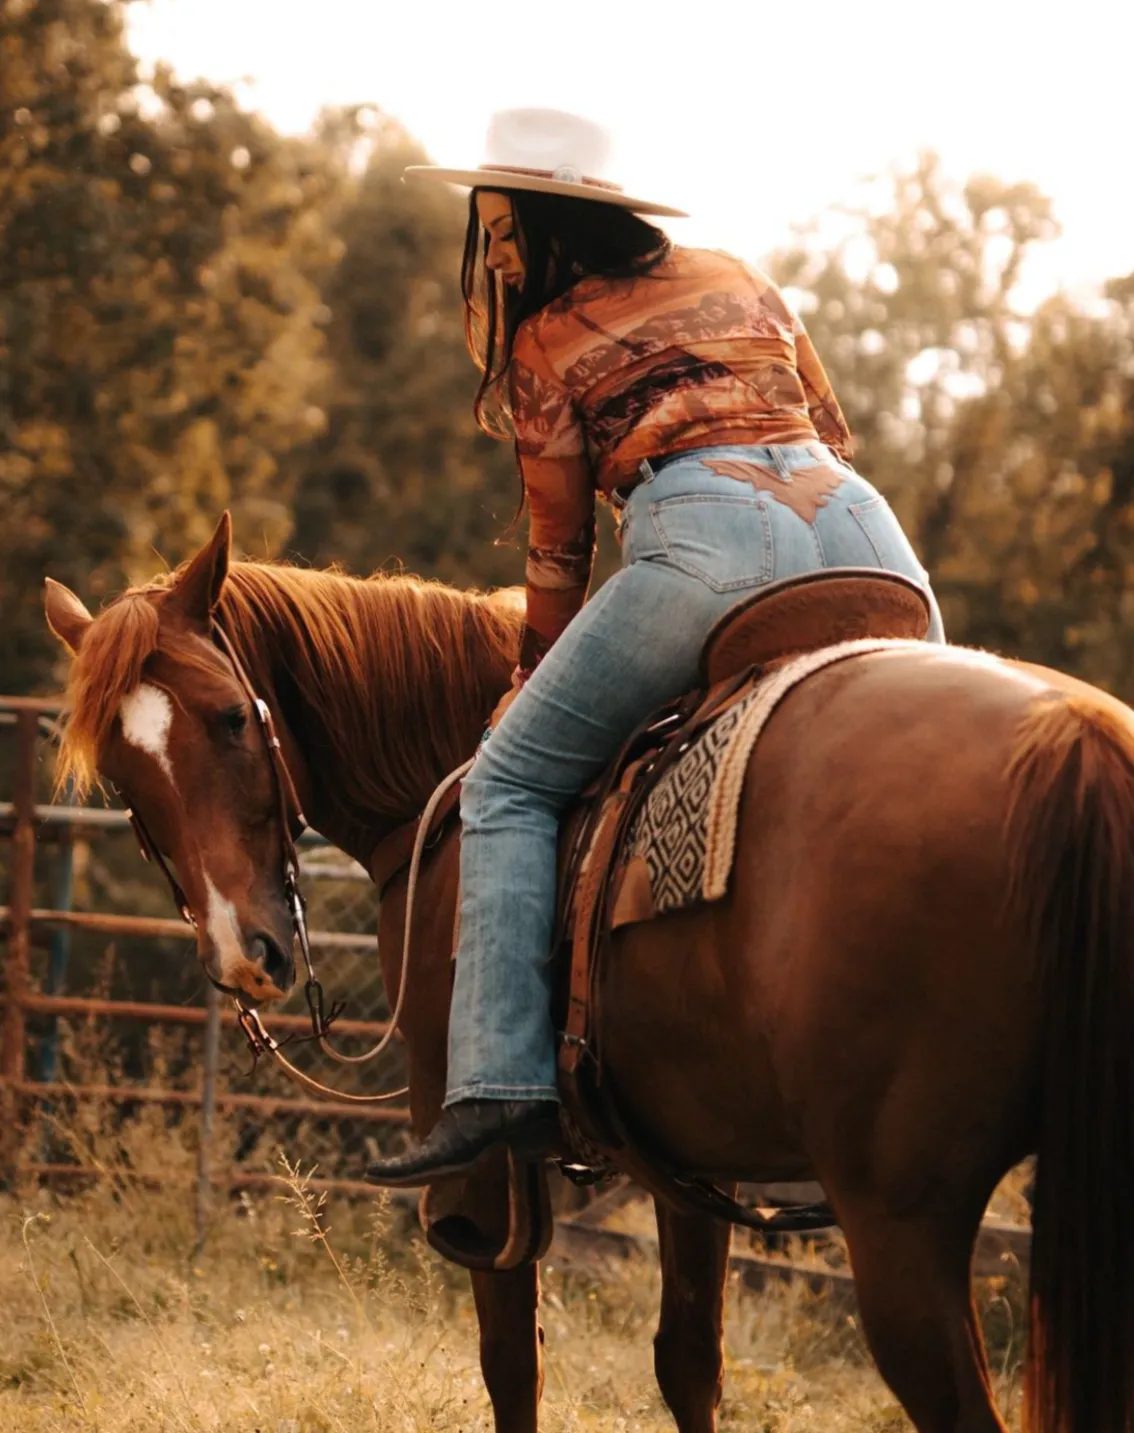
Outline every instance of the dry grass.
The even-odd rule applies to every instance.
[[[152,1110],[109,1131],[93,1122],[74,1132],[74,1149],[106,1175],[96,1187],[70,1194],[33,1188],[0,1200],[0,1278],[5,1316],[0,1336],[0,1427],[7,1433],[156,1433],[160,1430],[238,1433],[466,1433],[493,1426],[477,1363],[475,1315],[464,1277],[428,1252],[407,1212],[383,1201],[323,1204],[294,1170],[278,1192],[217,1201],[203,1254],[194,1259],[192,1128],[172,1129]],[[728,1367],[721,1428],[769,1433],[877,1433],[909,1427],[867,1359],[855,1321],[831,1302],[794,1287],[755,1294],[733,1285],[728,1316]],[[547,1334],[547,1375],[542,1429],[657,1433],[674,1427],[653,1383],[651,1341],[660,1287],[654,1261],[636,1258],[600,1268],[556,1264],[545,1270],[543,1320]],[[1003,1407],[1011,1400],[1018,1347],[1018,1300],[1003,1286],[984,1294]],[[159,1166],[184,1182],[155,1189],[139,1178]]]
[[[297,1180],[285,1201],[268,1197],[235,1201],[219,1214],[203,1257],[191,1263],[193,1231],[189,1200],[169,1192],[94,1192],[66,1198],[43,1192],[3,1208],[0,1267],[6,1317],[0,1348],[0,1425],[9,1433],[52,1433],[87,1428],[113,1433],[219,1429],[287,1433],[488,1429],[491,1425],[476,1361],[475,1319],[468,1294],[386,1205],[321,1207]],[[733,1289],[728,1324],[729,1366],[722,1427],[793,1433],[802,1430],[891,1430],[907,1425],[866,1359],[853,1320],[796,1289],[757,1294]],[[547,1430],[661,1430],[673,1427],[653,1385],[650,1342],[658,1295],[657,1271],[647,1260],[596,1271],[550,1268],[544,1298],[548,1375],[543,1424]]]

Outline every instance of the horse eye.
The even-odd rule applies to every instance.
[[[226,732],[233,737],[238,737],[242,736],[247,726],[248,718],[247,712],[244,707],[238,706],[229,709],[223,713],[222,719]]]

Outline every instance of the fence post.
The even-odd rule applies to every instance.
[[[209,982],[207,989],[203,1063],[203,1082],[200,1125],[196,1206],[196,1242],[194,1258],[199,1257],[204,1245],[210,1211],[212,1194],[212,1143],[216,1105],[220,1042],[220,992]]]
[[[74,833],[70,826],[63,826],[58,830],[51,882],[51,905],[54,910],[68,912],[72,909],[74,878]],[[44,990],[45,994],[60,994],[65,982],[72,934],[67,926],[51,929],[48,939],[48,961]],[[39,1052],[39,1080],[49,1083],[55,1079],[59,1039],[59,1026],[57,1017],[51,1021],[50,1030],[43,1040]]]
[[[3,1085],[2,1127],[0,1131],[0,1169],[9,1173],[14,1167],[20,1143],[18,1085],[24,1080],[26,1031],[24,1003],[29,989],[35,846],[35,765],[37,749],[38,717],[35,709],[17,711],[17,750],[13,797],[14,825],[11,847],[11,880],[5,984],[6,998],[0,1046],[0,1079]]]

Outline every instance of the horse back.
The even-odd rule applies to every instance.
[[[842,1164],[856,1146],[868,1165],[879,1147],[901,1147],[915,1172],[917,1146],[968,1120],[990,1081],[1001,1089],[1012,1116],[999,1122],[1000,1143],[1025,1143],[1037,1027],[1031,951],[1005,901],[1008,776],[1017,731],[1030,704],[1059,679],[975,653],[929,645],[847,660],[812,676],[783,701],[752,753],[741,801],[736,857],[728,891],[722,901],[618,932],[604,976],[602,1039],[611,1078],[645,1133],[688,1166],[743,1178],[809,1178],[836,1144]]]

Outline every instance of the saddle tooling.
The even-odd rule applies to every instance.
[[[632,735],[611,767],[573,810],[561,831],[559,900],[555,944],[564,989],[554,1013],[561,1034],[558,1063],[565,1147],[559,1165],[568,1177],[585,1184],[617,1170],[684,1211],[707,1213],[768,1233],[829,1227],[835,1220],[825,1203],[750,1210],[710,1183],[669,1167],[628,1127],[604,1080],[597,999],[612,930],[724,896],[728,886],[743,777],[759,732],[785,694],[820,667],[900,641],[921,641],[929,628],[929,606],[923,590],[904,576],[874,569],[836,568],[774,583],[732,609],[710,634],[703,652],[699,688],[652,717]],[[545,1173],[541,1166],[519,1166],[509,1157],[509,1234],[503,1247],[486,1259],[445,1234],[462,1222],[444,1214],[444,1190],[431,1191],[422,1210],[432,1244],[449,1257],[475,1267],[506,1268],[544,1254],[552,1232]]]

